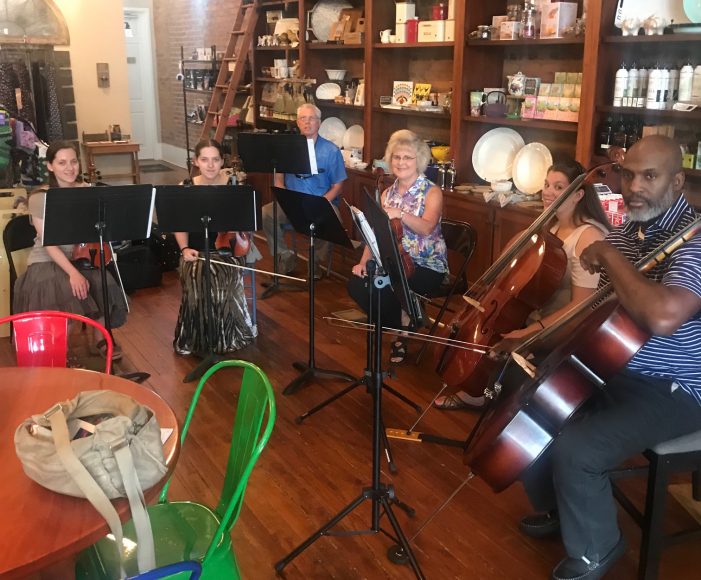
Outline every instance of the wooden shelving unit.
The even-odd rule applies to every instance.
[[[528,129],[541,129],[549,131],[556,131],[570,133],[578,133],[578,123],[538,119],[522,119],[500,118],[489,117],[483,116],[479,117],[465,116],[462,121],[469,123],[474,123],[498,126],[505,126]]]

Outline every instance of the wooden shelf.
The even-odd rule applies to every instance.
[[[680,121],[692,121],[696,122],[701,121],[701,109],[698,108],[690,112],[686,112],[671,110],[660,110],[632,107],[616,107],[607,105],[597,107],[597,111],[612,114],[645,116],[653,118],[668,119]]]
[[[288,125],[286,124],[292,124],[296,123],[296,119],[279,119],[279,118],[263,116],[262,115],[257,118],[261,121],[275,123]]]
[[[263,0],[258,3],[259,8],[274,7],[281,6],[279,5],[297,4],[299,0]]]
[[[210,89],[197,89],[186,87],[184,87],[184,90],[188,92],[195,93],[210,95],[214,92]]]
[[[531,39],[494,40],[476,39],[467,39],[468,46],[496,46],[500,47],[509,46],[541,46],[564,45],[579,45],[583,46],[584,42],[584,37],[567,37],[563,38]]]
[[[444,113],[436,113],[419,111],[404,109],[399,109],[385,108],[378,106],[374,106],[372,111],[393,115],[399,115],[417,117],[429,118],[445,120],[449,121],[451,117],[450,114]]]
[[[287,78],[261,77],[256,77],[256,81],[260,82],[295,83],[312,84],[317,82],[316,79],[309,79]]]
[[[316,43],[308,43],[306,48],[309,50],[330,50],[359,49],[363,49],[365,45],[361,44],[338,44]]]
[[[410,48],[412,49],[419,48],[454,47],[455,43],[452,41],[447,42],[439,42],[407,43],[374,43],[372,48],[387,49],[406,49]]]
[[[252,48],[256,51],[272,51],[276,52],[287,51],[295,51],[299,49],[299,46],[295,47],[289,46],[283,46],[277,45],[279,46],[256,46]]]
[[[464,116],[463,121],[471,123],[477,123],[500,126],[507,126],[546,130],[553,131],[578,133],[578,123],[541,119],[516,119],[481,116],[481,117]]]
[[[650,36],[644,35],[633,36],[611,35],[604,38],[604,43],[615,44],[646,44],[669,43],[678,43],[701,42],[701,34],[688,34],[683,33],[679,34],[674,34],[654,35]]]
[[[331,101],[327,101],[316,99],[316,105],[320,108],[331,108],[351,110],[356,110],[361,112],[364,110],[364,106],[360,106],[349,104],[342,103],[338,103]]]

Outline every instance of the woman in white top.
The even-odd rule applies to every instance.
[[[515,344],[547,327],[568,310],[586,299],[596,291],[600,274],[591,274],[582,268],[579,258],[583,250],[595,241],[602,240],[611,227],[595,190],[589,184],[585,186],[571,194],[555,213],[555,223],[550,229],[563,243],[563,248],[568,260],[567,267],[560,286],[546,305],[530,315],[525,328],[517,329],[503,335],[504,342],[509,341]],[[580,164],[573,160],[564,160],[553,165],[548,169],[542,192],[544,209],[548,208],[564,191],[577,176],[586,172]],[[457,394],[438,397],[434,403],[435,407],[445,410],[453,410],[465,408],[478,408],[484,405],[484,397],[473,397],[460,390]]]

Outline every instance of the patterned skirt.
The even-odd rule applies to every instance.
[[[212,351],[218,354],[223,354],[241,349],[250,344],[254,338],[251,319],[248,309],[244,292],[242,271],[238,269],[211,263],[210,268],[213,333],[214,343]],[[182,286],[182,300],[175,330],[174,347],[178,352],[207,353],[207,301],[205,297],[205,263],[201,260],[187,262],[181,259],[180,268],[180,278]],[[243,265],[243,259],[217,256],[216,260]]]
[[[81,270],[80,273],[89,281],[89,291],[86,299],[80,300],[73,295],[68,276],[54,261],[31,264],[15,283],[13,311],[16,313],[37,310],[56,310],[78,314],[94,319],[103,317],[102,283],[100,270]],[[108,297],[111,327],[116,328],[123,325],[127,319],[127,310],[122,291],[110,272],[107,273]]]

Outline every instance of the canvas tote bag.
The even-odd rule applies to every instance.
[[[74,399],[56,404],[44,414],[34,415],[21,423],[15,433],[15,449],[27,476],[41,485],[56,492],[88,499],[107,522],[114,537],[121,561],[123,557],[122,526],[116,510],[109,500],[124,497],[128,499],[137,535],[139,571],[155,568],[155,556],[152,530],[146,508],[143,492],[161,480],[167,471],[162,446],[160,428],[152,410],[124,394],[108,390],[83,391]],[[110,416],[94,425],[94,433],[84,437],[71,439],[84,417]]]

